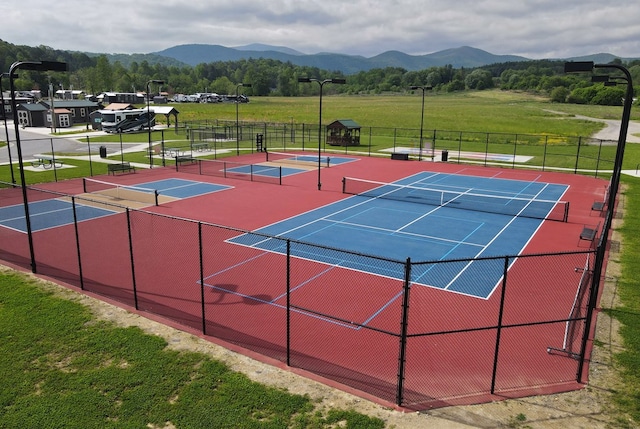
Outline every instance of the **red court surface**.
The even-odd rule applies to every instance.
[[[452,164],[363,157],[355,161],[320,169],[322,189],[318,191],[318,169],[284,177],[282,185],[178,172],[171,166],[107,178],[114,182],[131,185],[173,178],[227,185],[231,189],[77,223],[39,231],[32,235],[38,273],[140,312],[262,360],[304,371],[306,375],[374,400],[413,410],[572,390],[585,386],[588,365],[578,374],[578,360],[565,353],[551,353],[548,348],[567,348],[563,341],[586,259],[592,258],[592,242],[578,240],[583,227],[601,224],[600,213],[591,211],[592,202],[603,199],[608,181],[579,175]],[[568,222],[545,221],[520,255],[546,254],[542,256],[513,258],[504,283],[486,300],[427,287],[412,287],[406,301],[408,312],[403,312],[404,283],[398,280],[300,258],[230,244],[229,239],[348,197],[342,193],[342,178],[347,176],[390,183],[422,171],[566,184],[570,187],[562,199],[570,202]],[[28,268],[29,254],[26,234],[0,227],[0,257],[9,263]],[[37,186],[73,195],[82,193],[81,180],[74,180]],[[7,190],[1,206],[21,203],[19,192]],[[266,157],[261,152],[237,157],[244,163],[262,163]],[[406,267],[403,260],[378,262],[403,274]],[[54,197],[37,191],[29,191],[29,201]],[[582,336],[580,327],[570,347],[573,351]],[[503,265],[505,259],[493,259],[482,263]]]

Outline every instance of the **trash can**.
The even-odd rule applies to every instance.
[[[99,150],[99,154],[101,158],[106,158],[107,156],[107,151],[106,146],[100,146]]]
[[[441,160],[444,162],[447,162],[448,160],[448,150],[442,150],[441,156]]]

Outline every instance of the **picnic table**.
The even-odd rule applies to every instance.
[[[32,162],[32,166],[37,167],[41,166],[46,169],[53,168],[62,168],[63,162],[57,159],[50,155],[45,155],[39,154],[34,156],[35,160]]]

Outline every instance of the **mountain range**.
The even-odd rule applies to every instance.
[[[304,54],[289,48],[284,47],[255,44],[232,48],[219,45],[197,44],[186,44],[172,47],[152,54],[174,59],[191,66],[203,63],[216,62],[237,61],[245,59],[272,59],[290,63],[300,66],[316,67],[324,70],[339,71],[345,74],[351,74],[376,68],[399,67],[410,71],[424,69],[435,66],[451,65],[456,68],[465,67],[469,68],[501,62],[527,61],[527,58],[511,55],[495,55],[482,50],[466,46],[454,49],[449,49],[430,54],[416,56],[397,51],[390,51],[368,58],[362,56],[330,53]]]
[[[272,59],[290,63],[300,66],[316,67],[323,70],[338,71],[348,75],[377,68],[396,67],[403,68],[409,71],[415,71],[434,67],[450,65],[456,68],[473,68],[497,63],[531,61],[529,58],[513,55],[496,55],[477,48],[466,46],[444,50],[424,55],[411,55],[398,51],[388,51],[372,57],[330,53],[304,54],[288,47],[254,44],[235,47],[207,44],[186,44],[175,46],[149,55],[158,56],[176,61],[187,65],[194,66],[202,63],[236,61],[248,59]],[[597,62],[609,62],[618,57],[614,55],[605,53],[588,56],[562,59],[556,60],[591,60]]]

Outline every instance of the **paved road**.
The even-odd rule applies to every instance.
[[[120,143],[101,143],[91,144],[91,149],[86,142],[78,141],[87,135],[80,133],[66,137],[51,137],[49,128],[27,128],[19,130],[22,155],[25,162],[33,159],[35,154],[46,153],[52,153],[70,155],[88,155],[90,149],[92,155],[98,155],[100,146],[105,145],[114,147],[108,152],[119,151],[120,147]],[[14,126],[12,121],[7,121],[7,132],[3,123],[0,122],[0,140],[5,141],[8,130],[10,145],[0,148],[0,164],[9,164],[9,154],[13,163],[17,164],[18,160],[18,153],[16,143]],[[92,131],[91,136],[99,135],[94,131]]]
[[[596,139],[617,141],[620,133],[621,120],[612,120],[595,118],[579,115],[572,115],[565,112],[550,110],[546,110],[552,113],[560,114],[572,119],[579,119],[596,122],[600,122],[605,124],[605,127],[591,136],[591,137]],[[636,121],[630,121],[628,126],[627,141],[629,143],[640,143],[640,122]]]
[[[87,153],[88,149],[87,144],[68,138],[56,137],[50,137],[47,132],[43,133],[43,129],[36,132],[30,130],[27,128],[19,131],[23,160],[29,160],[33,158],[33,155],[45,152],[51,153],[52,149],[57,153]],[[8,121],[6,130],[3,123],[0,127],[0,139],[5,141],[8,131],[10,146],[5,146],[0,148],[0,164],[4,164],[9,162],[9,151],[11,156],[12,162],[17,163],[18,157],[18,152],[16,144],[15,132],[12,121]]]

